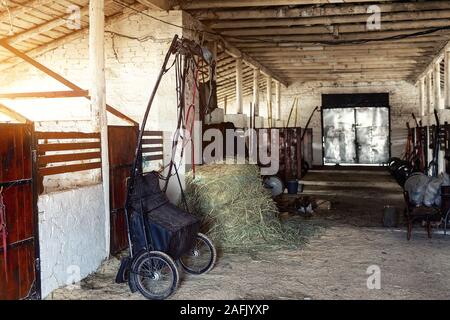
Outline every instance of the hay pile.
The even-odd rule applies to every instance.
[[[304,241],[300,234],[299,226],[283,226],[278,218],[278,209],[269,192],[263,185],[258,166],[254,165],[225,165],[214,164],[197,167],[195,179],[191,174],[187,174],[186,198],[192,212],[202,218],[205,231],[217,246],[235,251],[254,249],[270,246],[295,246]]]

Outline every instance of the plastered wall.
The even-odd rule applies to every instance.
[[[38,201],[41,266],[42,292],[42,298],[47,297],[53,290],[80,280],[97,270],[103,260],[107,258],[105,238],[105,218],[103,200],[103,189],[101,184],[81,188],[58,192],[40,196]]]

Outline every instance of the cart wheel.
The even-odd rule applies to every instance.
[[[195,244],[192,250],[186,255],[180,258],[180,263],[184,271],[190,274],[198,275],[208,273],[214,266],[216,261],[217,255],[216,250],[212,242],[208,237],[201,233],[198,233],[196,239]]]
[[[162,300],[171,296],[177,289],[179,282],[179,274],[175,263],[172,258],[163,252],[155,251],[148,252],[144,251],[137,256],[136,257],[131,267],[130,278],[131,286],[135,286],[142,295],[148,299],[155,300]]]

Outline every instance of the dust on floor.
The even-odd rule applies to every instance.
[[[332,185],[317,186],[312,182],[306,184],[305,193],[329,199],[332,205],[330,210],[322,211],[312,218],[314,222],[324,226],[319,233],[311,237],[308,244],[299,249],[285,250],[272,249],[244,254],[222,253],[216,266],[208,275],[196,276],[184,275],[178,290],[171,299],[450,299],[450,261],[448,253],[450,237],[435,233],[430,241],[420,227],[415,227],[412,241],[408,242],[404,228],[386,229],[381,227],[382,207],[387,204],[401,206],[401,191],[387,175],[377,171],[372,174],[361,171],[352,174],[340,173],[312,172],[308,179],[319,181],[327,181],[322,175],[327,176]],[[114,279],[119,263],[117,259],[111,259],[103,264],[97,273],[82,281],[78,289],[63,288],[55,291],[49,299],[144,299],[138,294],[131,294],[127,286],[115,284]],[[367,269],[372,266],[380,267],[381,274],[381,289],[370,290],[367,286]],[[339,182],[350,185],[344,189],[338,187]]]

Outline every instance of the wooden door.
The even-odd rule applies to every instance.
[[[0,124],[0,188],[3,187],[3,195],[5,210],[7,233],[7,244],[6,249],[3,245],[0,236],[0,300],[14,300],[28,298],[40,298],[39,250],[36,196],[33,186],[33,178],[35,174],[33,159],[34,150],[33,145],[33,124]],[[5,262],[4,255],[5,249],[7,258]],[[6,262],[7,272],[4,271]]]
[[[137,142],[138,131],[138,127],[124,126],[108,126],[110,174],[110,198],[111,214],[110,218],[111,224],[110,249],[112,254],[116,254],[128,247],[128,239],[124,209],[126,194],[126,181],[129,176],[134,159],[135,150]]]

